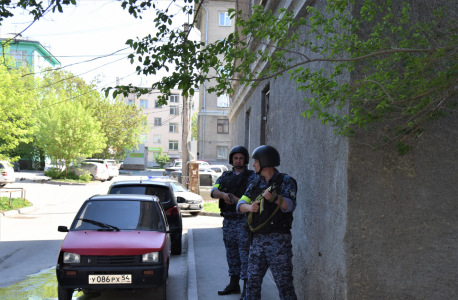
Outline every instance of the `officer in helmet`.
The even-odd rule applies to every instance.
[[[255,161],[253,165],[258,176],[255,180],[251,182],[246,191],[237,205],[237,211],[244,214],[248,213],[248,224],[250,232],[250,241],[251,245],[248,266],[248,281],[245,300],[256,300],[261,299],[261,284],[269,266],[279,291],[280,299],[290,300],[297,299],[293,283],[293,277],[291,232],[290,231],[293,219],[293,212],[296,206],[296,200],[297,184],[295,179],[278,171],[275,167],[280,165],[280,156],[277,150],[271,146],[264,145],[255,149],[252,155]]]
[[[236,205],[248,186],[248,185],[256,176],[255,172],[246,168],[249,162],[249,155],[247,149],[242,146],[236,146],[231,149],[229,157],[229,163],[233,166],[232,170],[224,172],[218,179],[211,192],[212,198],[219,198],[219,207],[224,218],[223,223],[223,239],[225,244],[227,261],[229,268],[230,284],[223,290],[218,291],[218,295],[237,294],[241,292],[239,282],[241,278],[244,282],[242,300],[246,288],[248,253],[248,236],[244,226],[246,223],[246,215],[236,213]]]

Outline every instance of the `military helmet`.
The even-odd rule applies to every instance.
[[[248,151],[245,147],[241,146],[236,146],[232,148],[229,155],[229,164],[233,165],[233,161],[232,158],[235,153],[240,153],[244,155],[244,163],[246,166],[249,162],[249,155]]]
[[[253,151],[252,158],[258,160],[261,170],[266,167],[275,167],[280,165],[280,157],[279,153],[274,147],[266,145],[263,145],[258,147]]]

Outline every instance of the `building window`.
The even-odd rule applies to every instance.
[[[169,150],[178,150],[178,141],[169,140]]]
[[[227,159],[228,149],[228,147],[217,147],[217,159]]]
[[[153,138],[153,142],[156,143],[161,143],[161,135],[154,135]]]
[[[178,132],[178,123],[170,123],[169,126],[169,132],[176,133]]]
[[[17,50],[10,50],[9,54],[14,57],[15,61],[17,66],[26,66],[27,64],[27,51]]]
[[[157,126],[161,126],[161,118],[159,118],[155,117],[154,120],[154,125]]]
[[[217,107],[221,107],[225,108],[229,107],[229,96],[227,94],[223,94],[217,97]]]
[[[230,133],[229,132],[229,120],[225,119],[218,119],[217,122],[217,133],[226,134]]]
[[[219,16],[219,25],[222,26],[231,26],[231,20],[228,14],[228,12],[224,12],[226,13],[220,13]]]
[[[170,115],[178,115],[178,106],[170,106]]]
[[[147,108],[148,108],[148,100],[140,100],[140,107]]]
[[[131,106],[133,106],[133,100],[131,99],[128,100],[128,105]]]
[[[159,100],[155,100],[155,108],[162,108],[162,105],[159,104]]]
[[[173,103],[178,103],[179,101],[179,95],[175,94],[172,94],[170,97],[170,102]]]

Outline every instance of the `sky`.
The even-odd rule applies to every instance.
[[[149,86],[167,73],[161,73],[155,77],[135,74],[136,65],[131,63],[126,57],[133,51],[124,43],[129,39],[133,39],[155,34],[154,20],[154,12],[148,10],[143,13],[143,19],[136,19],[121,7],[120,2],[100,0],[79,0],[77,6],[63,6],[64,13],[55,12],[47,14],[22,33],[22,38],[37,41],[49,49],[52,54],[60,61],[63,67],[76,63],[80,64],[63,68],[89,82],[98,76],[102,79],[97,87],[115,86],[117,76],[123,85],[132,84],[138,86]],[[3,21],[0,27],[0,37],[5,38],[10,33],[19,33],[29,26],[33,19],[26,11],[16,10],[13,16]],[[171,26],[183,28],[183,23],[188,21],[188,17],[181,10],[182,2],[178,1],[171,5],[170,11],[177,13]],[[193,28],[188,39],[200,40],[200,32]],[[171,2],[168,0],[159,0],[159,5],[164,8]],[[84,61],[117,52],[113,55],[88,62]]]

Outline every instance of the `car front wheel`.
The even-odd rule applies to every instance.
[[[74,290],[73,289],[63,288],[59,285],[58,286],[58,299],[61,300],[71,300],[73,295]]]

